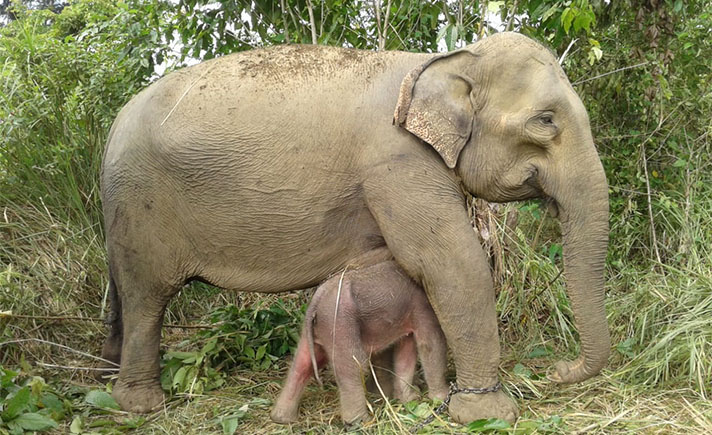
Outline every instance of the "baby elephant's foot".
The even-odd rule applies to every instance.
[[[369,419],[370,416],[366,407],[360,408],[342,409],[342,419],[344,423],[347,427],[358,426]]]
[[[397,391],[396,398],[402,403],[406,403],[411,401],[418,400],[420,396],[419,392],[416,387],[407,386],[401,391]]]
[[[290,424],[296,422],[298,419],[298,409],[294,408],[290,408],[275,406],[270,413],[270,417],[273,422],[280,424]]]
[[[445,400],[448,394],[449,390],[450,389],[446,386],[442,386],[444,387],[433,388],[429,389],[428,394],[429,398],[432,399],[437,399],[443,401]]]
[[[159,383],[157,382],[144,385],[135,385],[131,386],[119,380],[113,389],[112,396],[123,410],[138,413],[148,413],[157,409],[164,403],[164,395]]]

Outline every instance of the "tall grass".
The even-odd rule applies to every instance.
[[[141,67],[141,56],[147,48],[135,34],[125,32],[127,26],[141,18],[109,1],[104,0],[67,7],[60,16],[47,11],[19,11],[19,19],[0,30],[0,310],[25,315],[100,317],[104,308],[102,296],[106,287],[106,267],[98,184],[99,167],[107,132],[117,110],[149,80],[150,69]],[[66,343],[99,343],[104,327],[99,323],[49,323],[27,319],[10,322],[0,319],[0,339],[19,338],[37,334]],[[19,360],[18,347],[6,346],[0,354],[0,364]],[[125,56],[127,50],[135,50],[135,56]]]

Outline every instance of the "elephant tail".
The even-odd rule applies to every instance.
[[[314,322],[316,319],[316,313],[319,302],[324,292],[322,286],[320,286],[315,293],[305,315],[304,326],[304,334],[307,340],[308,348],[315,378],[318,384],[323,388],[323,384],[319,376],[314,347],[314,341],[313,334]]]
[[[109,326],[110,330],[103,347],[102,352],[102,358],[113,363],[115,368],[120,364],[123,338],[122,306],[114,276],[111,272],[111,267],[109,267],[109,279],[108,288],[106,294],[106,301],[109,305],[109,309],[104,322]]]
[[[114,279],[113,275],[109,269],[109,278],[107,295],[107,299],[109,303],[110,309],[104,321],[104,323],[108,325],[112,325],[116,322],[121,322],[121,303],[118,294],[116,283]]]

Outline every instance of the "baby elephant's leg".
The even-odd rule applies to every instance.
[[[417,318],[414,323],[417,325],[414,332],[415,339],[429,392],[428,393],[429,397],[443,400],[446,398],[449,388],[445,377],[447,369],[447,345],[445,336],[430,305],[426,303],[416,313]]]
[[[299,402],[307,384],[313,374],[313,368],[309,352],[307,341],[303,334],[299,342],[296,354],[290,368],[287,378],[280,394],[270,415],[272,420],[277,423],[286,424],[295,422],[298,417]],[[321,368],[326,362],[326,354],[320,346],[315,344],[314,350],[318,368]]]
[[[415,386],[412,384],[416,368],[417,358],[416,343],[412,335],[408,335],[396,343],[394,357],[394,369],[395,373],[394,390],[394,394],[397,399],[404,403],[418,398],[418,392]]]
[[[343,318],[337,320],[336,335],[337,342],[331,356],[334,373],[339,390],[342,419],[347,424],[357,424],[369,417],[364,387],[364,376],[368,371],[368,357],[363,348],[358,322],[347,319],[348,315]]]

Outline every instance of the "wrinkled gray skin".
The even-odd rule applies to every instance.
[[[604,306],[604,263],[608,237],[608,187],[593,141],[586,110],[551,53],[525,36],[503,32],[456,51],[439,55],[398,52],[370,52],[319,46],[282,46],[230,55],[171,73],[134,97],[116,117],[106,150],[101,178],[113,311],[104,356],[122,364],[113,395],[124,410],[146,412],[159,406],[164,398],[159,382],[159,346],[161,325],[166,304],[188,280],[200,279],[226,289],[270,293],[312,287],[374,249],[387,246],[400,266],[425,290],[453,353],[459,387],[489,387],[497,383],[500,354],[493,286],[485,255],[469,222],[464,190],[488,201],[503,202],[545,196],[554,201],[562,224],[565,276],[582,348],[577,360],[560,362],[550,377],[559,382],[578,382],[597,374],[606,363],[610,346]],[[452,418],[460,422],[493,417],[514,421],[518,408],[503,391],[484,394],[455,394],[449,407]]]
[[[430,397],[444,400],[449,389],[444,376],[447,368],[447,348],[445,338],[425,294],[393,260],[359,270],[338,274],[328,280],[316,290],[306,314],[301,338],[286,381],[271,414],[272,420],[279,423],[291,423],[297,420],[299,402],[305,387],[314,373],[318,377],[318,370],[330,361],[340,392],[341,414],[344,422],[350,424],[364,420],[368,415],[363,379],[366,373],[370,373],[369,358],[396,343],[393,355],[394,396],[404,402],[416,399],[417,393],[411,386],[419,353]]]

